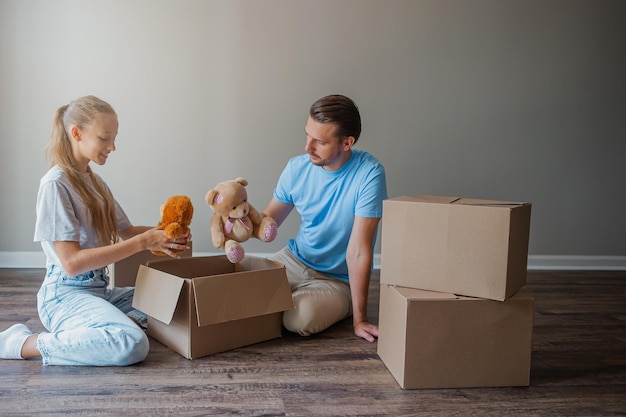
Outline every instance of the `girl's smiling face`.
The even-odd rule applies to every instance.
[[[78,164],[78,169],[85,172],[89,163],[91,161],[99,165],[104,165],[110,153],[115,150],[115,139],[118,133],[118,121],[115,114],[103,113],[99,113],[95,115],[92,123],[81,128],[72,125],[71,134],[74,156]]]

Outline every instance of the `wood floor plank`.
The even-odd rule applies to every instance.
[[[152,339],[150,354],[143,363],[127,367],[43,367],[40,360],[0,361],[0,416],[191,416],[214,415],[264,416],[626,416],[626,272],[581,272],[535,271],[529,273],[526,291],[536,299],[532,348],[531,383],[529,387],[417,390],[401,390],[376,353],[376,345],[362,341],[353,335],[350,319],[339,323],[322,334],[306,338],[287,333],[281,338],[191,361],[183,358]],[[36,331],[43,331],[36,312],[36,293],[43,276],[41,269],[0,269],[0,330],[22,321]],[[377,274],[371,282],[370,318],[377,323],[379,290]]]

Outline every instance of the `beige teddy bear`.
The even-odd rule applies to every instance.
[[[276,238],[278,225],[271,217],[263,217],[248,201],[246,187],[249,181],[240,177],[236,179],[219,183],[211,190],[207,194],[205,199],[214,212],[210,224],[213,245],[217,248],[222,248],[230,262],[237,263],[244,258],[245,252],[240,243],[247,241],[250,237],[254,237],[264,242],[271,242]]]

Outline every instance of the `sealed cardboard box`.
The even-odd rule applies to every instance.
[[[529,386],[534,301],[532,297],[520,292],[505,301],[489,300],[387,285],[381,284],[379,324],[378,355],[401,387],[406,389],[516,386]]]
[[[142,251],[113,264],[111,278],[112,286],[121,287],[134,286],[139,268],[139,265],[144,265],[151,261],[170,259],[169,257],[165,257],[152,254],[150,251]],[[190,249],[183,251],[178,255],[182,257],[192,257],[192,242],[189,243]]]
[[[392,198],[384,201],[381,240],[381,283],[419,289],[452,293],[502,301],[514,294],[525,285],[526,281],[531,204],[451,197],[426,196]]]
[[[237,264],[230,263],[225,255],[153,261],[139,267],[132,306],[148,315],[148,334],[189,360],[271,339],[281,337],[282,312],[293,308],[291,292],[287,279],[284,265],[270,260],[249,256]]]

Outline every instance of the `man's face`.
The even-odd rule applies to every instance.
[[[330,171],[334,171],[340,168],[350,156],[351,152],[351,145],[348,137],[340,138],[336,136],[336,125],[332,123],[321,123],[316,121],[309,117],[305,126],[306,140],[305,151],[309,154],[311,163]]]

